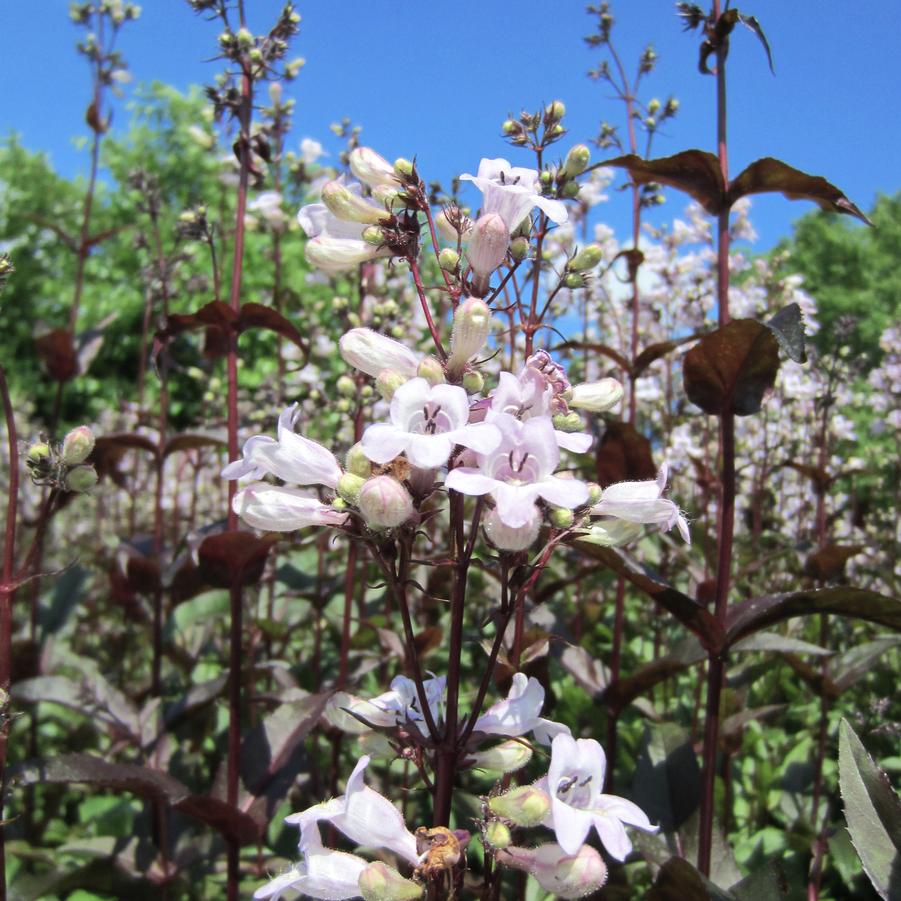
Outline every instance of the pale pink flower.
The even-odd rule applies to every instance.
[[[340,526],[348,519],[346,513],[336,510],[302,490],[272,485],[265,482],[254,482],[235,493],[232,506],[236,514],[250,526],[267,531],[292,531],[310,526]]]
[[[607,868],[600,854],[592,847],[583,844],[574,854],[568,854],[557,844],[547,843],[534,848],[528,848],[512,846],[497,852],[497,861],[503,865],[528,872],[537,880],[542,889],[560,899],[577,899],[592,893],[605,884],[607,876]]]
[[[571,734],[568,726],[539,717],[545,698],[545,690],[538,680],[523,673],[515,673],[512,678],[512,683],[507,698],[496,702],[479,717],[474,727],[475,731],[491,734],[515,737],[533,732],[536,740],[544,744],[550,744],[556,734]]]

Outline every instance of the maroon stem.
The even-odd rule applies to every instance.
[[[5,766],[7,754],[9,723],[8,694],[11,682],[12,666],[12,623],[13,579],[19,475],[17,434],[12,405],[4,370],[0,365],[0,387],[7,430],[9,461],[9,491],[5,521],[2,578],[0,585],[0,901],[5,901],[6,893],[4,804],[5,792]]]
[[[426,322],[435,347],[438,358],[444,364],[447,360],[447,355],[443,347],[440,336],[432,316],[428,299],[422,282],[417,260],[413,257],[407,257],[409,263]]]
[[[241,585],[236,582],[230,589],[229,679],[228,693],[229,715],[228,735],[227,804],[237,807],[239,787],[241,724],[243,607]],[[235,315],[240,313],[245,230],[245,218],[249,177],[250,132],[252,113],[253,85],[249,62],[244,62],[241,80],[241,101],[238,114],[240,126],[240,172],[236,213],[232,273],[230,288],[230,306]],[[227,381],[228,451],[230,459],[238,459],[238,370],[237,333],[231,332],[227,362]],[[239,890],[239,843],[233,840],[228,843],[228,901],[237,901]],[[237,530],[238,518],[233,508],[233,499],[236,492],[236,483],[232,479],[228,484],[228,510],[227,527],[229,532]],[[244,23],[244,10],[241,2],[240,7],[242,28]]]
[[[718,549],[714,615],[718,625],[725,630],[731,574],[735,503],[735,449],[734,416],[730,410],[720,416],[720,501],[717,519]],[[720,702],[724,669],[724,658],[720,653],[711,652],[708,659],[707,689],[698,851],[698,869],[707,877],[710,873],[714,810],[714,795],[720,719]],[[730,321],[728,303],[729,277],[729,212],[726,208],[718,216],[717,275],[718,322],[721,329]],[[728,185],[728,166],[726,124],[726,92],[725,71],[726,47],[721,43],[717,49],[717,144],[720,167],[724,183]],[[713,15],[718,20],[720,12],[719,0],[714,0]]]
[[[337,688],[342,689],[346,687],[348,675],[348,667],[351,632],[351,616],[354,599],[354,590],[356,586],[356,576],[358,549],[357,541],[352,539],[349,545],[346,564],[344,592],[344,605],[340,651],[339,673],[337,683]]]

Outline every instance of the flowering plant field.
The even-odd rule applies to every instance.
[[[901,767],[896,689],[901,627],[897,561],[901,381],[894,268],[870,233],[901,234],[901,201],[883,197],[869,216],[831,182],[770,156],[730,171],[726,87],[731,42],[751,39],[772,68],[770,45],[757,17],[722,5],[676,4],[681,23],[699,49],[699,86],[710,87],[712,147],[657,155],[662,127],[677,133],[679,100],[644,98],[658,59],[652,47],[624,62],[610,3],[587,8],[595,79],[613,99],[595,138],[569,134],[565,102],[542,103],[500,122],[508,158],[460,159],[458,178],[444,186],[420,168],[414,146],[394,160],[346,120],[333,127],[344,148],[332,166],[315,140],[291,143],[300,16],[291,2],[259,32],[249,29],[243,0],[187,0],[217,42],[218,76],[205,93],[136,88],[131,126],[112,129],[108,96],[127,80],[117,34],[141,26],[138,7],[122,0],[91,0],[70,8],[94,82],[86,113],[91,167],[86,181],[67,181],[13,138],[0,147],[0,260],[5,536],[0,608],[0,898],[362,898],[368,901],[579,898],[726,899],[901,897],[901,804],[890,783]],[[732,243],[752,238],[751,196],[770,192],[823,208],[775,251],[755,256]],[[871,261],[858,317],[829,291],[815,248],[834,261],[848,248]],[[620,237],[603,221],[607,193],[621,189],[631,198],[632,233]],[[646,221],[665,193],[683,212],[664,227]]]

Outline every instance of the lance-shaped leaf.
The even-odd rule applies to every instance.
[[[873,224],[862,211],[836,187],[821,176],[812,176],[772,157],[764,157],[751,164],[731,181],[727,194],[726,203],[731,207],[740,197],[762,193],[781,193],[790,200],[811,200],[824,210],[854,216],[869,225]]]
[[[62,328],[57,328],[35,339],[35,349],[49,376],[54,380],[60,382],[66,382],[78,375],[79,368],[77,352],[72,332]]]
[[[848,560],[866,550],[864,545],[854,545],[844,546],[833,544],[829,544],[810,555],[805,562],[805,573],[813,578],[824,581],[828,581],[836,578],[842,574]]]
[[[213,436],[198,434],[185,433],[171,437],[163,447],[162,456],[167,457],[173,453],[182,452],[208,447],[217,447],[224,448],[228,445],[223,439]]]
[[[803,316],[800,306],[796,303],[791,303],[777,312],[765,325],[772,330],[780,346],[790,359],[798,363],[805,363],[807,359],[805,347],[805,332]]]
[[[717,415],[730,413],[741,416],[759,412],[765,392],[774,384],[779,366],[778,343],[772,331],[760,323],[750,319],[736,319],[707,335],[686,354],[683,363],[683,376],[686,393],[689,399],[706,413]]]
[[[658,359],[668,354],[673,350],[684,344],[702,337],[706,332],[698,332],[668,341],[652,344],[639,353],[635,360],[630,373],[632,378],[638,378],[645,369]]]
[[[255,302],[249,302],[242,305],[237,321],[236,326],[239,333],[251,328],[263,328],[274,332],[290,341],[308,353],[308,344],[296,327],[291,324],[281,313],[274,309]]]
[[[680,622],[697,635],[704,647],[709,650],[718,650],[722,645],[726,637],[714,618],[706,608],[693,599],[664,582],[651,576],[620,551],[576,540],[572,544],[587,556],[600,561],[650,596],[676,617]]]
[[[554,351],[561,350],[584,350],[599,354],[606,357],[614,362],[622,369],[628,373],[630,366],[629,362],[621,353],[607,345],[598,343],[573,341],[567,341],[553,347]]]
[[[901,631],[901,600],[869,590],[846,587],[833,588],[790,593],[753,598],[733,606],[727,614],[727,645],[731,646],[742,638],[781,621],[798,616],[825,613],[860,619]]]
[[[867,876],[880,896],[885,899],[901,899],[901,801],[893,790],[885,773],[878,768],[847,721],[842,719],[839,732],[839,781],[849,833]]]
[[[270,549],[277,539],[277,536],[256,537],[253,533],[242,531],[231,531],[208,536],[201,544],[198,551],[198,559],[201,572],[209,584],[219,587],[230,587],[240,585],[252,585],[259,581]]]
[[[830,661],[828,668],[829,675],[839,692],[843,692],[849,688],[865,675],[871,671],[878,658],[887,651],[901,644],[901,636],[882,636],[849,649],[836,658]]]
[[[130,792],[165,804],[216,829],[224,836],[241,844],[248,844],[258,840],[260,834],[257,825],[249,816],[219,800],[207,796],[193,795],[186,786],[166,773],[137,765],[112,763],[86,754],[70,754],[56,758],[30,761],[13,770],[13,777],[21,785],[79,783],[114,792]]]
[[[93,449],[87,461],[94,465],[100,479],[108,476],[118,487],[125,487],[126,483],[125,475],[119,470],[119,465],[129,450],[141,450],[149,453],[156,457],[159,451],[155,442],[143,435],[132,433],[118,433],[97,438]]]
[[[688,194],[702,205],[709,214],[716,215],[723,209],[726,202],[726,188],[718,159],[713,153],[697,150],[686,150],[671,156],[648,160],[632,153],[606,161],[601,165],[626,168],[635,184],[658,183],[676,188]]]
[[[735,897],[729,892],[719,888],[706,878],[686,860],[680,857],[672,857],[658,871],[654,884],[645,895],[646,901],[735,901]]]

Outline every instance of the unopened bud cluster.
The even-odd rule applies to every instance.
[[[95,445],[95,439],[91,430],[86,426],[81,426],[67,433],[61,445],[55,445],[43,440],[32,443],[26,452],[25,463],[33,482],[39,485],[46,485],[63,491],[76,492],[88,492],[97,484],[98,478],[96,471],[87,461]]]

